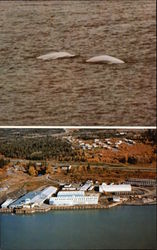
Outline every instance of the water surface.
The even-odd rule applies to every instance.
[[[124,0],[83,1],[0,1],[0,91],[1,95],[0,102],[0,125],[99,125],[127,125],[131,126],[142,125],[155,125],[156,109],[155,55],[156,27],[155,0],[140,0],[136,1]],[[119,65],[91,65],[83,63],[90,57],[104,53],[124,60],[127,64]],[[81,55],[77,58],[42,62],[35,58],[50,51],[65,51]]]
[[[1,226],[1,248],[4,250],[49,250],[56,250],[73,249],[73,250],[94,249],[156,249],[156,206],[150,206],[137,207],[133,206],[127,206],[125,207],[119,207],[106,210],[95,210],[53,211],[45,214],[23,215],[0,214]]]

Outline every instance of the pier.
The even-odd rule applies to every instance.
[[[0,211],[2,213],[7,213],[24,214],[40,213],[44,213],[47,212],[51,210],[79,210],[96,209],[106,209],[114,207],[119,205],[123,203],[121,202],[117,202],[115,203],[111,203],[107,205],[103,205],[99,204],[95,205],[84,205],[66,206],[61,206],[49,205],[41,207],[27,208],[19,208],[15,209],[9,208],[1,208]]]

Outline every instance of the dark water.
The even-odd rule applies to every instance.
[[[50,212],[45,214],[25,215],[14,215],[0,214],[1,224],[1,248],[5,250],[12,250],[16,249],[23,250],[32,250],[36,249],[41,250],[46,250],[82,249],[156,249],[156,206],[146,206],[144,207],[119,207],[107,210],[61,211]]]
[[[156,110],[155,77],[155,0],[111,0],[83,1],[78,1],[0,1],[0,121],[0,125],[99,125],[155,125]],[[84,60],[99,54],[108,54],[124,60],[127,64],[119,65],[85,65]],[[77,58],[43,62],[36,59],[36,57],[51,51],[65,51],[81,55]]]

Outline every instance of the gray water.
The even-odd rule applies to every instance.
[[[134,125],[155,125],[156,110],[155,61],[155,33],[156,27],[155,0],[123,0],[81,1],[0,1],[0,125],[97,125]],[[108,54],[119,58],[127,62],[122,65],[101,65],[97,64],[91,65],[84,63],[85,59],[101,54]],[[43,62],[35,58],[50,51],[65,51],[77,54],[82,56],[76,58]]]
[[[138,207],[132,206],[125,207],[119,207],[106,210],[91,210],[55,211],[44,214],[24,215],[20,215],[0,214],[1,226],[1,248],[4,250],[36,250],[34,249],[43,250],[48,250],[81,249],[156,249],[156,206],[150,206]]]

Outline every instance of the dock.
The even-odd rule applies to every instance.
[[[51,210],[81,210],[98,209],[106,209],[114,207],[121,204],[121,202],[116,202],[118,203],[113,203],[106,205],[96,204],[98,205],[84,205],[66,206],[61,206],[49,205],[41,207],[27,208],[19,208],[15,209],[9,208],[4,208],[0,209],[0,212],[3,213],[7,213],[24,214],[42,213],[43,213],[47,212]]]

